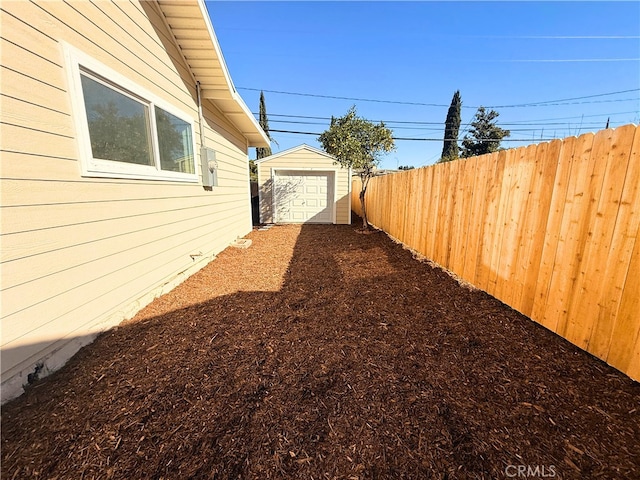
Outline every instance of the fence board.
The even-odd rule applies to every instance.
[[[495,294],[497,278],[499,274],[499,261],[505,222],[508,199],[509,188],[511,184],[513,170],[512,165],[513,151],[504,151],[499,154],[504,157],[504,163],[502,173],[501,180],[496,189],[495,206],[492,225],[490,246],[487,258],[489,273],[482,288],[492,295]]]
[[[536,188],[538,183],[545,174],[544,161],[548,154],[547,149],[549,145],[545,143],[537,146],[531,146],[525,150],[525,156],[518,168],[522,171],[521,184],[518,191],[519,209],[517,205],[512,206],[517,212],[512,215],[516,220],[513,225],[516,236],[514,243],[514,253],[508,268],[510,281],[503,285],[505,289],[504,302],[509,304],[516,305],[518,310],[523,311],[523,292],[526,281],[526,274],[525,269],[533,263],[529,257],[536,239],[537,227],[541,215],[546,217],[548,205],[545,198],[549,192]]]
[[[371,223],[468,281],[636,379],[640,378],[640,130],[634,124],[619,128],[481,156],[432,166],[372,179],[366,202]],[[361,214],[357,196],[359,187],[353,187],[354,211]]]
[[[467,239],[469,243],[466,250],[465,259],[464,278],[468,279],[471,283],[475,283],[478,276],[482,261],[482,250],[486,211],[488,207],[488,197],[489,179],[491,175],[491,170],[490,165],[495,163],[490,155],[475,157],[474,188],[474,197],[471,206],[471,217]]]
[[[440,243],[444,234],[444,218],[446,214],[447,188],[447,182],[450,165],[445,165],[434,170],[435,175],[433,180],[435,208],[430,225],[430,240],[431,258],[438,262],[440,259],[441,252]]]
[[[474,172],[476,159],[472,158],[465,162],[460,162],[460,176],[458,184],[458,202],[456,206],[453,240],[452,239],[451,268],[454,271],[463,271],[465,266],[466,251],[468,243],[467,237],[469,232],[469,226],[474,193]]]
[[[422,195],[423,199],[422,204],[420,227],[421,228],[418,245],[416,245],[417,249],[422,255],[429,256],[427,245],[428,241],[429,222],[433,215],[430,213],[435,209],[432,205],[434,196],[433,193],[433,181],[435,168],[425,168],[417,170],[422,172],[421,179],[424,191]]]
[[[514,273],[515,260],[523,232],[520,226],[526,213],[526,201],[535,163],[537,145],[532,145],[524,149],[509,150],[507,169],[509,174],[507,180],[503,185],[503,194],[505,198],[501,202],[504,214],[504,220],[501,226],[502,237],[500,241],[498,258],[491,263],[497,265],[495,280],[494,295],[505,303],[509,303],[515,282]]]
[[[526,249],[520,252],[518,260],[518,286],[514,302],[518,305],[517,309],[526,315],[531,317],[536,289],[531,287],[537,285],[546,233],[546,227],[551,207],[558,162],[561,150],[562,142],[558,140],[548,144],[546,149],[538,149],[537,153],[535,177],[529,191],[527,209],[529,214],[525,216],[525,232],[523,237],[527,243]]]
[[[384,197],[384,208],[382,218],[384,227],[382,228],[386,231],[392,231],[390,220],[391,205],[393,201],[395,188],[395,182],[393,182],[393,178],[389,176],[390,183],[389,188],[385,189],[380,192]]]
[[[484,214],[486,206],[488,168],[486,168],[486,163],[490,158],[486,156],[484,157],[475,157],[468,160],[474,162],[474,180],[473,189],[474,193],[473,200],[470,207],[470,219],[467,238],[467,246],[465,254],[464,269],[461,276],[466,279],[475,279],[477,271],[477,261],[480,257],[479,252],[479,247],[482,236],[482,231],[484,224]]]
[[[401,215],[394,219],[394,224],[398,238],[404,238],[404,232],[406,225],[408,212],[409,210],[407,203],[410,194],[408,182],[406,181],[408,177],[405,173],[400,175],[396,178],[398,185],[398,194],[393,198],[396,205],[395,211],[401,211]]]
[[[445,177],[445,187],[444,198],[445,202],[443,206],[442,215],[439,215],[439,227],[437,236],[438,240],[436,255],[436,261],[447,268],[449,268],[449,253],[451,242],[451,236],[453,217],[454,201],[457,177],[457,167],[460,162],[448,162]]]
[[[633,252],[631,257],[625,285],[621,298],[620,307],[617,314],[616,321],[610,344],[610,348],[607,358],[607,362],[636,379],[640,379],[640,323],[637,318],[640,311],[640,274],[640,237],[636,235]]]
[[[640,134],[636,132],[634,141],[634,130],[632,125],[615,130],[623,145],[616,149],[615,140],[604,183],[606,187],[603,192],[597,215],[601,234],[602,250],[608,254],[607,262],[597,265],[595,276],[602,276],[598,284],[600,292],[598,296],[598,315],[595,319],[587,350],[600,358],[606,358],[609,351],[610,341],[624,286],[631,254],[632,244],[629,240],[634,238],[637,234],[640,211],[628,208],[639,203],[638,193],[640,181],[638,163],[638,157],[630,152],[637,152],[640,141]],[[629,139],[635,145],[634,149],[626,147]]]
[[[590,312],[598,308],[597,301],[598,283],[602,280],[595,275],[601,275],[599,268],[607,259],[607,253],[603,248],[601,225],[599,218],[598,206],[603,189],[603,185],[607,168],[611,165],[610,153],[614,144],[614,130],[605,130],[598,133],[594,141],[594,147],[591,153],[591,162],[594,166],[585,194],[584,211],[580,213],[586,220],[580,233],[579,240],[583,247],[580,257],[579,267],[576,272],[575,282],[568,311],[567,320],[564,324],[565,328],[558,331],[568,340],[586,350],[594,319]],[[613,218],[606,221],[612,222]]]
[[[541,255],[540,269],[536,285],[532,308],[531,317],[540,323],[544,324],[545,310],[547,303],[553,270],[555,265],[556,255],[561,239],[560,233],[567,203],[567,196],[569,185],[569,180],[572,170],[574,150],[577,141],[577,137],[569,137],[562,142],[555,177],[555,184],[553,188],[550,210],[546,225],[544,243]]]
[[[430,170],[432,174],[431,183],[430,208],[430,213],[427,217],[426,225],[425,250],[424,254],[432,259],[435,258],[435,250],[438,214],[441,194],[440,193],[443,184],[441,177],[444,169],[435,167]]]
[[[590,178],[593,168],[591,153],[594,138],[593,134],[587,134],[578,138],[572,162],[573,164],[569,181],[566,204],[560,231],[560,239],[554,262],[548,296],[541,323],[548,328],[562,335],[564,334],[564,326],[569,307],[570,296],[576,279],[583,248],[581,233],[581,224],[587,222],[587,217],[583,215],[583,204],[587,201],[584,190]]]

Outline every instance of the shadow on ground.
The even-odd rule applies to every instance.
[[[80,351],[63,369],[32,386],[24,396],[2,407],[2,478],[271,478],[451,478],[508,478],[511,466],[526,465],[560,478],[637,478],[640,474],[640,442],[639,385],[484,293],[461,287],[443,271],[418,260],[383,234],[359,235],[352,226],[280,226],[250,234],[254,244],[248,251],[225,254],[128,323],[99,337],[96,342]],[[295,245],[280,291],[260,291],[250,286],[284,266],[274,264],[284,244],[272,244],[275,235]],[[228,272],[226,282],[239,284],[236,293],[215,296],[221,271]]]

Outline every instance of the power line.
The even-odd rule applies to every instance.
[[[434,141],[441,142],[446,139],[441,138],[419,138],[397,137],[391,137],[395,140],[404,141]],[[284,133],[305,135],[309,135],[320,136],[320,133],[299,131],[281,130],[273,129],[269,129],[270,132]],[[490,141],[513,142],[530,142],[532,139],[481,139],[484,141]],[[536,139],[542,141],[550,141],[555,139],[549,138],[542,139]],[[447,139],[453,141],[460,141],[457,139]]]
[[[543,122],[559,120],[565,120],[585,118],[600,117],[619,115],[633,114],[637,114],[639,112],[635,110],[631,111],[621,112],[606,113],[586,115],[582,115],[565,117],[558,117],[546,119],[527,120],[519,121],[515,121],[512,123],[507,123],[502,125],[517,125],[524,124],[547,125],[557,125],[554,123],[528,123],[531,122]],[[558,125],[565,124],[564,123],[557,123]]]
[[[420,125],[414,126],[405,126],[407,125],[395,126],[384,122],[387,127],[392,130],[407,130],[430,131],[436,131],[440,132],[444,129],[444,124],[440,127],[436,128],[421,126]],[[299,125],[327,125],[327,122],[300,121],[276,120],[270,119],[270,123],[294,124]],[[539,126],[534,128],[510,128],[510,132],[527,132],[540,130]],[[583,122],[582,125],[586,127],[592,125],[601,125],[603,122]],[[557,124],[567,126],[566,122]],[[516,125],[519,126],[530,126],[526,124]],[[507,124],[496,124],[499,126],[503,126]],[[274,130],[268,129],[272,131]]]
[[[517,39],[540,39],[545,40],[550,39],[573,40],[627,40],[640,39],[640,36],[634,35],[459,35],[437,34],[428,34],[422,34],[421,38],[428,38],[449,39],[453,38],[470,39],[496,39],[500,40]],[[236,31],[287,34],[292,34],[296,35],[300,34],[309,35],[309,30],[274,29],[246,27],[231,27],[224,26],[216,28],[216,31]]]
[[[269,93],[289,95],[309,97],[345,100],[365,102],[384,103],[409,105],[439,107],[448,107],[448,105],[431,103],[414,102],[371,99],[367,99],[351,97],[337,96],[326,95],[306,93],[271,90],[260,89],[245,87],[235,87],[240,90],[259,91]]]
[[[576,100],[580,100],[640,91],[640,88],[598,94],[564,99],[533,102],[523,104],[501,105],[488,105],[484,108],[515,108],[539,106],[550,106],[593,103],[603,103],[625,101],[637,101],[639,98],[607,100],[593,101],[573,103],[557,103],[560,102],[572,102]],[[449,107],[449,104],[442,104],[418,102],[399,101],[393,100],[371,99],[352,97],[327,95],[307,93],[260,89],[245,87],[236,87],[237,89],[253,91],[260,91],[269,93],[308,97],[347,100],[352,101],[382,103],[420,106],[441,107]],[[477,106],[468,106],[462,105],[463,108],[480,108]]]
[[[268,118],[275,117],[299,118],[306,119],[327,120],[331,120],[331,117],[326,117],[310,116],[300,115],[278,114],[273,114],[269,113]],[[370,120],[375,123],[383,122],[384,124],[390,123],[402,123],[411,124],[434,125],[444,125],[444,122],[429,122],[407,121],[383,120]],[[254,115],[258,115],[257,113],[253,112]]]
[[[566,120],[599,117],[608,117],[616,115],[637,114],[637,111],[628,111],[626,112],[614,112],[590,115],[583,115],[545,119],[516,121],[510,122],[499,122],[500,126],[566,126],[568,122],[553,122],[556,120]],[[289,123],[299,123],[294,121],[281,120],[270,118],[273,117],[318,120],[330,121],[331,117],[312,116],[287,114],[273,114],[269,113],[268,116],[272,122]],[[435,125],[443,127],[445,122],[411,121],[385,120],[370,120],[374,123],[383,123],[388,126],[393,124],[410,125]],[[298,122],[302,124],[315,124],[322,125],[326,123],[318,122]],[[603,122],[587,122],[582,125],[598,125]],[[257,112],[252,113],[257,116]],[[396,129],[401,127],[392,127]]]
[[[391,129],[408,129],[412,130],[441,131],[444,127],[444,122],[405,122],[383,121],[384,125]],[[515,128],[510,128],[511,131],[525,131],[538,130],[542,127],[549,126],[567,126],[569,122],[532,123],[504,123],[500,122],[495,124],[501,126],[534,127],[525,129]],[[291,121],[287,120],[271,119],[271,123],[297,124],[308,125],[327,125],[327,122],[302,121],[296,120]],[[594,126],[601,125],[603,122],[583,122],[582,126]],[[440,125],[437,128],[425,126],[426,125]],[[399,126],[394,124],[396,123],[402,124]],[[621,122],[611,122],[614,123],[623,123]]]
[[[635,89],[633,89],[615,92],[596,94],[586,96],[576,97],[555,100],[532,102],[534,103],[528,103],[509,105],[499,105],[490,108],[518,107],[523,106],[535,105],[534,104],[540,105],[557,102],[561,102],[594,98],[619,94],[626,93],[631,93],[636,91],[640,91],[640,87]],[[638,98],[631,99],[623,99],[624,101],[631,100],[638,100]]]
[[[498,60],[475,60],[478,61],[488,62],[505,63],[588,63],[611,62],[636,62],[640,61],[640,58],[585,58],[581,59],[520,59]]]
[[[468,36],[462,35],[461,38],[476,38],[499,39],[596,39],[594,40],[603,39],[639,39],[640,36],[632,35],[586,35],[582,36],[578,35],[574,36],[562,35],[538,35],[508,36],[480,36],[482,35],[476,36],[470,35]]]

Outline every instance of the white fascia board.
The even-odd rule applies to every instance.
[[[305,144],[297,146],[261,159],[255,161],[259,163],[272,160],[301,150],[307,150],[313,153],[319,154],[328,158],[335,162],[337,158],[325,152]]]

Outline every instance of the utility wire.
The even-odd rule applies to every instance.
[[[419,38],[428,38],[449,39],[453,38],[464,39],[496,39],[500,40],[515,39],[553,39],[570,40],[574,39],[581,40],[627,40],[640,39],[640,36],[634,35],[463,35],[441,34],[432,34],[426,33]],[[263,28],[258,29],[251,27],[231,27],[223,26],[216,28],[216,31],[237,31],[266,33],[291,34],[296,35],[301,34],[308,35],[310,30],[273,29]]]
[[[372,99],[367,99],[351,97],[336,96],[316,94],[293,92],[260,89],[244,87],[235,87],[240,90],[259,91],[270,93],[299,96],[319,98],[323,98],[345,100],[365,102],[385,103],[409,105],[439,107],[448,107],[448,105],[432,103],[413,102]]]
[[[449,104],[443,104],[415,102],[374,99],[340,96],[326,95],[307,93],[260,89],[245,87],[236,87],[237,89],[253,91],[260,91],[270,93],[308,97],[333,99],[368,102],[396,104],[437,107],[449,107]],[[488,105],[484,108],[515,108],[541,106],[572,105],[577,103],[558,103],[561,102],[571,102],[575,100],[580,100],[598,97],[607,96],[640,91],[640,88],[598,94],[564,99],[533,102],[523,104],[501,105]],[[595,101],[579,102],[576,104],[595,103],[603,103],[623,101],[637,101],[638,97],[629,99],[605,100]],[[463,108],[480,108],[477,106],[468,106],[462,105]]]
[[[573,36],[563,35],[536,35],[508,36],[499,36],[485,35],[487,36],[480,35],[476,36],[472,35],[461,35],[460,38],[476,38],[499,39],[597,39],[595,40],[602,39],[639,39],[640,36],[632,35],[577,35]]]
[[[393,137],[392,136],[393,140],[406,141],[433,141],[442,142],[443,140],[460,141],[457,139],[429,138],[419,138],[397,137]],[[269,132],[286,133],[292,134],[309,135],[320,136],[320,133],[297,131],[283,130],[273,129],[269,129]],[[482,141],[490,141],[513,142],[530,142],[532,139],[482,139]],[[555,139],[551,138],[547,138],[543,139],[539,139],[539,141],[550,141]]]
[[[582,115],[565,117],[558,117],[547,119],[525,120],[519,121],[515,121],[512,123],[505,123],[502,125],[519,125],[523,124],[542,125],[563,125],[567,122],[553,123],[529,123],[532,122],[545,122],[559,120],[567,120],[585,118],[601,117],[619,115],[632,114],[636,114],[639,112],[633,109],[633,111],[606,113],[586,115]]]
[[[607,117],[616,115],[637,114],[639,111],[628,111],[624,112],[618,112],[587,115],[583,115],[574,116],[532,120],[527,120],[507,122],[499,122],[499,126],[532,126],[536,125],[545,126],[562,126],[567,124],[567,122],[553,122],[556,120],[566,120],[599,117]],[[330,121],[332,117],[327,117],[285,114],[275,114],[269,113],[268,116],[272,122],[285,122],[284,120],[272,119],[272,117],[294,118],[299,119],[322,120]],[[445,122],[441,121],[437,122],[408,121],[386,120],[370,120],[374,123],[378,123],[382,122],[386,125],[397,124],[420,125],[433,125],[444,126]],[[582,125],[598,125],[603,122],[587,122]],[[254,112],[255,117],[260,114]],[[286,122],[290,124],[295,122]]]
[[[498,108],[513,107],[528,106],[536,104],[541,104],[539,105],[555,102],[560,102],[593,98],[633,92],[640,91],[640,88],[639,88],[620,91],[596,94],[585,96],[553,100],[533,102],[529,103],[509,105],[500,105],[487,108]],[[635,99],[630,100],[637,100],[637,98],[633,98]]]
[[[429,131],[436,131],[441,132],[444,127],[443,123],[441,127],[437,128],[421,126],[405,126],[407,125],[395,126],[385,123],[391,130],[406,130]],[[289,121],[285,120],[271,119],[270,123],[306,125],[327,125],[326,122]],[[527,132],[540,130],[539,126],[534,128],[510,128],[510,132]],[[601,125],[603,122],[590,122],[584,123],[581,124],[586,127],[592,125]],[[499,126],[503,126],[506,124],[496,124]],[[566,122],[560,125],[567,126]],[[525,124],[517,126],[529,126]]]
[[[393,130],[398,129],[429,131],[442,131],[445,125],[444,123],[440,123],[438,127],[427,127],[420,123],[405,122],[403,125],[393,125],[394,122],[384,122],[385,126]],[[517,127],[534,127],[532,128],[508,128],[512,131],[536,131],[547,126],[567,126],[568,122],[558,123],[538,124],[520,124],[498,123],[495,125],[502,126],[514,125]],[[327,122],[303,121],[291,121],[287,120],[271,119],[270,123],[292,124],[311,125],[327,125]],[[603,122],[583,122],[582,125],[586,127],[601,125]],[[610,122],[612,124],[621,123],[623,122]],[[415,126],[406,125],[406,123],[411,123]]]

